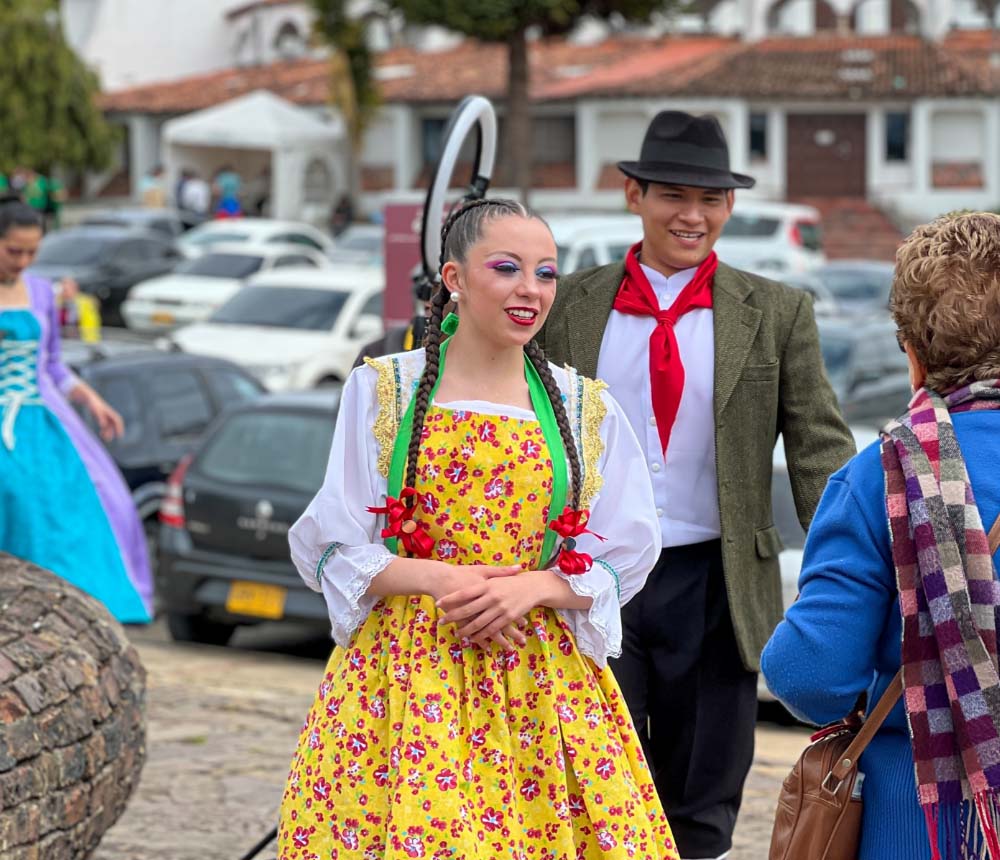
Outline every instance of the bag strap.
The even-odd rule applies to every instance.
[[[835,780],[838,784],[844,780],[902,695],[903,690],[902,675],[903,671],[902,666],[893,678],[875,706],[870,712],[854,739],[832,769],[829,778]],[[988,542],[991,556],[995,553],[1000,545],[1000,515],[988,533]]]

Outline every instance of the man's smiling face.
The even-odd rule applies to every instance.
[[[684,269],[695,267],[705,260],[712,250],[732,212],[735,194],[730,190],[714,189],[640,182],[630,177],[626,183],[626,198],[629,210],[642,218],[643,228],[642,262],[667,276]]]

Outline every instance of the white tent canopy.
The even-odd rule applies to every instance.
[[[265,90],[259,90],[225,103],[171,120],[164,125],[165,165],[172,183],[186,167],[209,180],[222,166],[237,170],[246,184],[270,172],[269,213],[274,218],[324,221],[338,198],[348,190],[346,154],[347,137],[343,122],[339,117],[328,121]]]

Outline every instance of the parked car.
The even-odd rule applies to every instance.
[[[114,226],[145,230],[161,234],[170,240],[176,239],[188,230],[204,222],[204,217],[187,210],[123,207],[96,211],[85,216],[78,223],[83,226]]]
[[[122,308],[122,316],[130,329],[148,332],[165,331],[190,323],[204,320],[236,293],[250,275],[279,268],[293,267],[322,268],[331,265],[323,254],[307,246],[272,243],[257,244],[247,242],[215,245],[205,254],[182,262],[172,273],[140,283],[130,293]]]
[[[83,292],[96,296],[101,304],[101,315],[105,325],[122,325],[121,306],[132,287],[140,282],[171,271],[184,259],[174,245],[161,234],[116,226],[93,226],[54,231],[43,239],[31,272],[55,281],[68,277],[75,279]]]
[[[906,355],[899,350],[895,335],[895,327],[891,319],[884,315],[873,319],[853,318],[817,318],[821,348],[827,375],[836,394],[844,417],[851,424],[866,424],[878,427],[903,412],[911,395]]]
[[[167,499],[161,509],[157,591],[173,639],[225,645],[238,625],[285,619],[313,624],[328,631],[329,623],[324,598],[306,586],[289,559],[287,532],[320,487],[325,473],[339,401],[338,390],[272,395],[236,407],[219,420],[195,453],[182,461],[169,479]]]
[[[888,262],[868,260],[839,260],[829,262],[815,269],[812,273],[821,280],[833,296],[839,307],[846,311],[856,311],[885,310],[888,306],[894,270],[894,265]]]
[[[252,371],[271,391],[307,388],[338,383],[346,379],[362,346],[383,335],[382,306],[385,274],[380,266],[338,266],[327,269],[297,269],[277,270],[254,277],[206,321],[178,329],[168,337],[185,352],[228,358]]]
[[[334,248],[335,242],[330,236],[311,226],[300,222],[258,218],[240,218],[208,221],[184,234],[178,241],[178,246],[185,255],[192,257],[202,254],[222,243],[230,244],[240,242],[292,244],[304,246],[328,255]]]
[[[194,449],[213,420],[229,407],[257,398],[264,389],[255,378],[230,362],[212,358],[164,352],[131,340],[114,339],[94,344],[66,341],[63,345],[64,361],[122,415],[125,425],[124,435],[106,445],[131,490],[137,509],[151,538],[157,533],[156,518],[166,491],[166,481],[183,456]],[[81,417],[97,432],[89,413],[81,410]]]
[[[779,279],[788,274],[805,272],[826,261],[822,249],[819,211],[813,207],[739,199],[715,247],[720,259],[733,266],[767,277]],[[604,215],[555,215],[547,218],[558,248],[558,264],[561,272],[568,273],[621,260],[631,246],[642,238],[642,226],[638,218],[630,214],[608,214]]]
[[[383,226],[374,224],[351,224],[335,239],[335,245],[329,256],[334,263],[375,264],[381,264],[383,259],[385,230]]]
[[[821,279],[816,276],[811,272],[785,273],[777,279],[782,283],[808,292],[812,298],[814,313],[817,317],[837,314],[839,307],[833,295]]]
[[[715,248],[721,260],[732,266],[763,276],[781,280],[784,275],[806,272],[825,261],[822,244],[820,211],[812,207],[793,204],[737,199],[733,212],[725,226]]]

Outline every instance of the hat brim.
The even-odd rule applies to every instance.
[[[688,186],[703,188],[721,189],[752,188],[757,181],[752,177],[724,170],[665,162],[645,163],[634,161],[617,162],[618,169],[631,178],[660,184]]]

